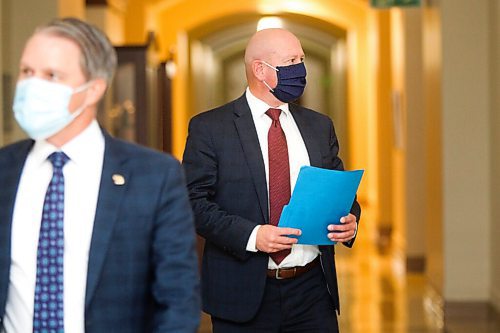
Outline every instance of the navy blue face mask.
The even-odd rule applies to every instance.
[[[306,85],[306,69],[303,62],[287,66],[280,66],[274,67],[263,61],[262,63],[276,70],[278,82],[275,88],[271,88],[264,80],[263,82],[270,90],[273,95],[282,102],[287,103],[297,100],[302,95]]]

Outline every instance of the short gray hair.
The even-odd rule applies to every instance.
[[[117,56],[115,50],[107,36],[98,28],[77,18],[61,18],[52,21],[45,25],[38,27],[34,33],[45,33],[56,36],[66,38],[74,42],[79,46],[82,56],[80,60],[81,64],[81,68],[87,80],[99,78],[105,79],[110,85],[117,65]]]

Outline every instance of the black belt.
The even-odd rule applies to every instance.
[[[304,266],[298,266],[289,268],[267,269],[267,277],[277,279],[285,279],[294,278],[299,276],[309,271],[318,265],[320,260],[318,256],[312,261]]]

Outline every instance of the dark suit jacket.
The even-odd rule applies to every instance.
[[[199,322],[200,307],[194,225],[181,165],[174,159],[164,154],[105,136],[105,153],[98,201],[90,248],[85,305],[85,329],[86,333],[97,332],[143,333],[148,332],[195,332]],[[12,218],[17,189],[24,163],[33,144],[33,140],[26,140],[0,149],[0,325],[5,309],[9,282],[11,231]],[[113,174],[121,174],[125,179],[125,185],[115,185],[112,179]]]
[[[264,163],[253,119],[245,95],[219,108],[194,116],[190,123],[188,139],[183,159],[197,231],[206,240],[202,264],[202,298],[204,311],[217,317],[238,322],[248,321],[256,314],[263,296],[268,260],[268,254],[260,252],[255,253],[246,251],[247,242],[252,231],[258,224],[268,223],[268,198]],[[290,110],[305,142],[311,165],[324,168],[342,170],[344,166],[338,156],[338,143],[331,120],[326,116],[290,103]],[[337,309],[339,305],[333,246],[321,246],[321,262],[331,296]],[[355,201],[351,212],[356,215],[359,222],[360,206]],[[351,241],[347,246],[353,246]]]

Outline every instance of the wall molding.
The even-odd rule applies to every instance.
[[[492,303],[486,301],[474,302],[450,301],[445,301],[444,312],[445,320],[462,319],[469,319],[486,320],[498,315]]]
[[[471,320],[479,320],[486,321],[491,320],[500,316],[500,290],[492,291],[492,301],[444,301],[443,297],[434,289],[432,285],[428,284],[424,296],[424,310],[430,318],[432,322],[436,323],[439,327],[444,328],[446,322],[460,321],[464,319]]]

